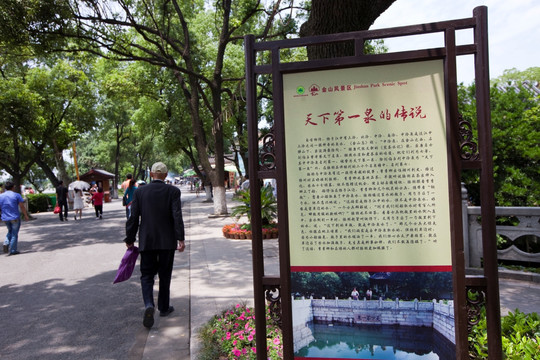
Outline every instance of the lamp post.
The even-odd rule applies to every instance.
[[[73,148],[73,154],[74,164],[76,172],[77,181],[79,181],[80,180],[78,168],[77,161],[76,148],[76,144],[74,141],[72,146]]]

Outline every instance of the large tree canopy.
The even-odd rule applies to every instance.
[[[179,119],[189,125],[191,136],[175,145],[197,162],[214,187],[214,212],[221,214],[227,212],[224,191],[224,154],[234,142],[234,134],[242,134],[243,112],[234,111],[243,107],[243,35],[250,33],[255,34],[258,40],[283,38],[296,32],[296,21],[301,20],[302,9],[293,7],[304,3],[287,0],[264,2],[256,0],[210,2],[201,0],[196,1],[164,0],[151,2],[146,0],[132,1],[55,0],[27,1],[7,0],[10,4],[3,10],[0,34],[7,49],[26,47],[37,50],[37,54],[51,54],[59,51],[86,52],[117,61],[143,62],[167,71],[175,82],[176,90],[168,91],[183,99],[182,111],[188,116],[175,117],[176,102],[161,102],[169,120],[169,129],[186,129],[170,122]],[[304,28],[310,30],[305,35],[365,29],[394,1],[386,0],[377,1],[329,2],[317,0],[312,2],[312,17]],[[325,5],[324,13],[331,13],[331,17],[320,16]],[[215,165],[210,164],[209,158],[215,158]],[[240,154],[245,153],[240,140]]]
[[[65,60],[57,61],[53,67],[43,63],[17,62],[6,57],[0,57],[4,62],[0,66],[2,76],[0,78],[0,130],[2,134],[0,142],[0,166],[12,176],[15,184],[19,185],[34,163],[39,163],[54,185],[56,178],[50,169],[56,167],[65,181],[69,180],[65,174],[62,153],[79,135],[92,127],[94,119],[92,112],[94,101],[92,86],[84,72],[76,68],[78,64]],[[53,153],[48,151],[49,156],[45,156],[46,149],[54,149]]]
[[[136,1],[50,0],[21,2],[10,0],[12,6],[5,17],[6,21],[0,29],[3,37],[17,33],[16,42],[34,46],[41,53],[55,51],[87,52],[118,61],[140,61],[169,71],[179,90],[174,92],[183,99],[188,117],[184,117],[190,126],[191,139],[178,144],[190,157],[197,156],[198,162],[214,187],[214,211],[219,214],[226,213],[224,182],[224,154],[228,147],[226,140],[243,129],[239,124],[243,118],[233,110],[243,106],[242,94],[243,90],[243,35],[253,32],[259,40],[281,38],[295,32],[298,12],[293,11],[294,1],[279,0],[268,2],[253,0],[236,1],[226,0],[212,3],[205,1]],[[366,29],[393,1],[389,0],[372,1],[332,2],[312,0],[312,17],[305,27],[305,35]],[[227,131],[225,121],[228,117],[233,120],[231,129]],[[320,16],[322,8],[330,17]],[[215,159],[214,166],[209,162],[210,157]],[[165,106],[166,111],[174,108]]]
[[[282,37],[291,32],[295,25],[289,14],[282,17],[282,21],[277,21],[277,16],[290,8],[289,1],[277,1],[265,7],[261,2],[252,0],[240,1],[224,0],[212,4],[202,1],[136,1],[48,0],[28,3],[14,12],[13,16],[26,25],[29,44],[39,44],[40,50],[58,49],[75,52],[84,51],[118,61],[141,61],[168,70],[176,81],[177,93],[184,99],[189,118],[193,142],[199,162],[214,187],[214,211],[218,214],[226,213],[224,181],[224,104],[241,97],[236,95],[241,88],[237,84],[243,80],[243,36],[248,33],[256,33],[259,38]],[[16,22],[4,28],[10,31],[20,27]],[[215,159],[215,167],[210,162],[211,156]]]
[[[540,149],[538,145],[540,141],[540,90],[538,86],[540,79],[540,68],[533,68],[520,72],[514,70],[508,71],[501,77],[492,81],[490,93],[494,165],[495,197],[497,206],[539,206],[540,190]],[[460,86],[460,113],[474,124],[476,120],[475,85],[466,86]],[[465,174],[464,181],[474,203],[479,205],[478,175],[474,172]]]

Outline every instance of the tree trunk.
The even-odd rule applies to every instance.
[[[204,185],[203,187],[205,191],[205,195],[206,197],[205,202],[213,202],[213,188],[211,184],[207,184],[209,185]]]
[[[115,159],[115,163],[113,185],[112,190],[110,194],[111,198],[118,199],[118,193],[119,171],[119,167],[121,147],[122,140],[123,130],[122,126],[117,124],[116,129],[116,138]]]
[[[225,179],[224,174],[224,162],[223,139],[223,134],[221,130],[216,136],[215,141],[216,145],[215,158],[215,167],[210,177],[214,193],[213,199],[214,203],[214,215],[224,215],[228,213],[227,208],[225,193],[225,188],[224,183]]]
[[[223,186],[213,188],[214,196],[214,210],[215,214],[226,215],[227,213],[226,195],[226,191],[225,186],[221,185]]]
[[[220,93],[219,89],[221,89],[221,84],[219,84],[213,91],[214,110],[216,111],[213,127],[213,133],[215,144],[215,167],[210,177],[214,192],[214,215],[224,215],[228,213],[227,208],[224,183],[225,179],[224,172],[224,149],[223,116]],[[218,82],[221,80],[215,80]]]
[[[58,186],[58,179],[52,170],[47,163],[42,160],[41,158],[36,159],[36,163],[43,171],[47,177],[51,182],[55,188]]]
[[[395,0],[312,0],[312,8],[308,20],[301,27],[299,36],[304,37],[328,34],[367,30],[373,23]],[[327,58],[350,56],[354,55],[354,45],[352,41],[313,46],[307,48],[308,56],[310,60]]]
[[[14,173],[16,174],[11,174],[12,176],[12,181],[14,185],[13,190],[14,192],[21,193],[22,177],[19,173]]]

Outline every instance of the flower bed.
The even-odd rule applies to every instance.
[[[204,360],[228,359],[229,360],[249,360],[256,359],[255,334],[255,317],[254,310],[244,305],[237,304],[234,308],[224,311],[221,315],[217,315],[204,326],[202,328],[199,334],[203,347],[200,354],[199,359]],[[268,360],[279,360],[283,358],[283,349],[281,329],[271,321],[268,308],[266,311],[267,323],[266,335],[267,353]]]
[[[249,225],[245,224],[230,224],[226,225],[222,228],[223,236],[230,239],[252,239],[252,232]],[[262,233],[263,239],[273,239],[278,237],[278,231],[277,224],[274,223],[269,225],[263,226]]]

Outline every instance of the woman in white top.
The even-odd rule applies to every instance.
[[[83,195],[81,190],[79,189],[74,189],[74,200],[73,207],[75,214],[75,220],[77,220],[77,214],[79,214],[79,219],[82,219],[82,210],[84,207]]]

